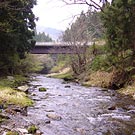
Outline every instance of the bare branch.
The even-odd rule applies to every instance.
[[[83,5],[88,5],[89,7],[93,7],[97,10],[99,10],[103,11],[101,6],[93,0],[90,0],[89,2],[86,0],[61,0],[68,5],[78,4]]]

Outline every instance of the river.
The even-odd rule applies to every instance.
[[[43,75],[36,75],[30,85],[31,86],[29,90],[30,96],[35,102],[33,107],[29,107],[27,116],[20,117],[29,123],[33,124],[38,125],[39,129],[43,132],[43,135],[135,135],[135,102],[128,97],[121,96],[112,90],[107,90],[99,88],[94,87],[88,88],[80,85],[76,83],[67,83],[60,79],[48,78]],[[38,88],[43,87],[47,88],[47,92],[40,92]]]

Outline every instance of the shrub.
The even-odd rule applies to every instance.
[[[35,134],[38,128],[34,125],[30,125],[32,126],[28,127],[28,133]]]

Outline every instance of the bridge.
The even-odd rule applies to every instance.
[[[89,47],[86,45],[81,44],[74,46],[76,45],[70,45],[66,42],[36,42],[36,44],[34,48],[32,49],[30,53],[35,54],[73,54],[80,53],[84,53],[86,49],[86,47]]]

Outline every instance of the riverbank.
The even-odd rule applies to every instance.
[[[75,77],[74,78],[73,74],[71,70],[63,70],[67,72],[59,72],[47,75],[47,76],[51,77],[58,78],[70,81],[70,80],[73,81],[78,82],[82,85],[88,87],[95,87],[108,88],[110,84],[111,80],[113,76],[113,73],[111,72],[99,71],[91,73],[88,72],[80,74],[79,76]],[[135,100],[135,82],[131,83],[133,84],[128,84],[126,87],[118,89],[116,91],[121,94],[127,96],[129,96]]]
[[[11,76],[1,77],[0,80],[0,135],[18,135],[22,134],[24,135],[27,133],[29,133],[28,128],[30,125],[28,124],[24,121],[25,124],[21,124],[24,122],[22,120],[20,124],[20,121],[21,117],[23,116],[27,116],[27,107],[33,105],[33,100],[32,100],[29,98],[27,93],[29,88],[28,85],[26,85],[28,82],[28,77],[26,77],[19,75],[15,75],[17,76]],[[26,127],[27,125],[27,129]]]
[[[2,123],[0,125],[0,135],[12,135],[10,131],[20,133],[14,135],[27,135],[32,130],[36,130],[37,134],[30,133],[36,135],[58,135],[62,134],[67,135],[72,134],[76,135],[81,134],[89,134],[91,135],[100,133],[101,135],[108,134],[121,134],[130,135],[135,132],[134,130],[135,120],[134,122],[135,116],[135,106],[134,101],[129,96],[125,97],[113,90],[103,89],[95,87],[86,87],[82,86],[77,83],[69,82],[65,82],[64,80],[47,77],[44,75],[36,74],[31,78],[33,78],[29,83],[29,96],[34,102],[33,106],[24,108],[23,109],[16,105],[10,104],[6,111],[3,108],[2,112],[3,116],[7,119]],[[40,91],[40,88],[44,88],[46,91]]]

